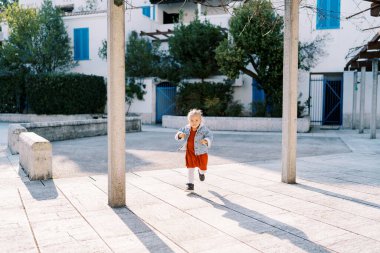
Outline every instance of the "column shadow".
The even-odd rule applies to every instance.
[[[297,187],[299,187],[306,190],[315,192],[320,193],[324,195],[336,198],[353,202],[359,204],[374,208],[379,209],[380,209],[380,205],[375,203],[374,203],[364,200],[344,195],[329,191],[314,187],[306,185],[301,184],[297,184]]]
[[[24,170],[23,170],[20,165],[18,173],[21,178],[21,180],[24,184],[33,198],[36,200],[41,201],[55,199],[59,196],[58,195],[57,189],[53,180],[36,180],[30,181],[27,176]]]
[[[143,220],[140,219],[136,214],[126,207],[121,208],[112,208],[112,209],[124,223],[133,233],[145,247],[149,252],[154,253],[158,252],[167,253],[175,253],[151,228],[145,224]]]
[[[213,191],[208,191],[215,196],[223,202],[223,204],[218,204],[210,200],[198,195],[197,196],[207,201],[211,204],[216,208],[222,210],[226,212],[223,216],[227,218],[235,221],[239,223],[239,226],[243,228],[256,234],[269,234],[282,240],[286,240],[292,243],[293,245],[306,252],[313,253],[317,252],[322,253],[328,253],[332,252],[322,246],[313,242],[309,240],[306,234],[302,231],[285,223],[273,219],[269,217],[252,210],[246,208],[230,201],[218,193]],[[253,224],[249,222],[243,222],[238,218],[242,215],[253,219],[252,220]],[[262,224],[256,224],[258,223],[263,223]]]

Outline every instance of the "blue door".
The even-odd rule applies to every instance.
[[[165,115],[175,115],[175,110],[176,86],[167,82],[163,82],[165,83],[161,83],[156,86],[156,123],[162,123],[162,116]]]
[[[342,125],[342,97],[343,91],[342,80],[334,80],[324,79],[324,86],[323,119],[323,125]]]

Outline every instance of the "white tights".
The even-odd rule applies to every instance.
[[[194,184],[194,174],[195,168],[189,168],[187,169],[188,171],[188,182],[192,184]],[[206,171],[198,169],[199,173],[201,174],[205,174],[206,172]]]

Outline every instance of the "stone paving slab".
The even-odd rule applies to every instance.
[[[362,136],[343,131],[328,134],[314,133],[309,136],[338,138],[353,151],[351,152],[299,157],[297,161],[297,185],[280,184],[280,160],[271,160],[215,164],[210,166],[204,183],[196,180],[195,193],[191,194],[184,191],[187,169],[177,168],[127,173],[126,190],[127,206],[123,208],[110,208],[107,204],[107,178],[105,174],[31,182],[18,167],[18,156],[11,156],[6,149],[0,149],[0,252],[7,252],[171,252],[308,252],[326,252],[353,253],[380,252],[380,183],[378,171],[380,167],[380,141],[366,139]],[[242,134],[231,134],[240,138]]]

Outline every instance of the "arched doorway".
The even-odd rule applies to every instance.
[[[156,85],[156,123],[162,123],[162,116],[165,115],[174,115],[175,113],[175,103],[176,89],[176,85],[172,84],[168,82],[163,82]]]

